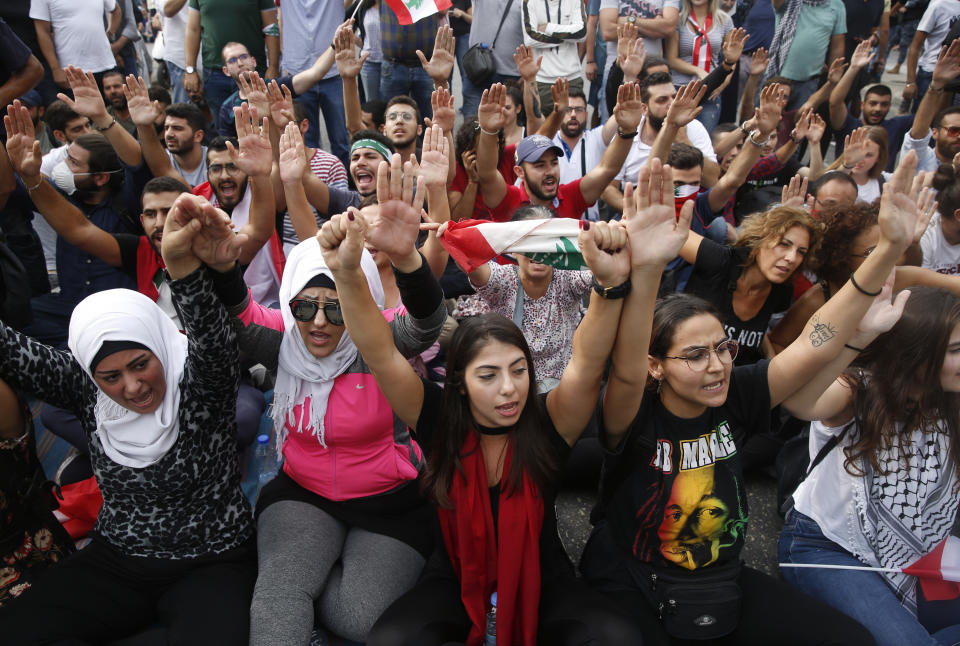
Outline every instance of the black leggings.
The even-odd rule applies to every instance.
[[[368,635],[367,646],[434,646],[462,644],[466,638],[471,624],[461,600],[459,582],[456,578],[431,573],[424,576],[415,587],[391,605],[381,616]],[[544,646],[640,646],[642,640],[639,626],[626,616],[611,608],[609,602],[578,579],[561,579],[554,583],[544,585],[541,590],[538,643]]]
[[[709,641],[685,641],[673,639],[667,634],[652,605],[638,588],[622,560],[621,554],[613,545],[605,528],[600,524],[587,543],[581,562],[581,570],[589,583],[604,594],[611,603],[641,624],[645,644],[657,646],[697,645],[740,646],[873,646],[875,642],[869,631],[855,620],[791,586],[752,568],[742,566],[738,582],[741,592],[741,614],[737,629],[725,638]]]
[[[148,643],[246,646],[248,640],[249,610],[256,573],[255,543],[252,538],[241,547],[219,555],[184,561],[124,556],[100,539],[95,539],[90,545],[44,573],[38,582],[20,597],[0,609],[0,642],[20,646],[36,644],[99,644],[137,634],[136,644]]]

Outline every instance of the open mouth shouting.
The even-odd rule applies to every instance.
[[[357,168],[354,174],[354,180],[357,190],[362,194],[368,194],[374,192],[376,185],[376,178],[374,174],[365,168]]]

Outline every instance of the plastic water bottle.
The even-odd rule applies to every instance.
[[[257,437],[256,444],[256,461],[261,468],[258,485],[258,495],[265,485],[275,477],[277,470],[277,463],[275,447],[271,439],[271,435],[266,434],[262,434]]]
[[[491,596],[489,609],[486,616],[486,625],[484,642],[484,646],[496,646],[497,642],[496,637],[497,600],[497,594],[495,591]]]

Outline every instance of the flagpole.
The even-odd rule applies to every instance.
[[[353,12],[350,17],[351,20],[355,19],[356,16],[360,8],[363,4],[363,0],[358,0],[357,4]]]
[[[902,568],[888,568],[865,566],[853,566],[825,564],[799,563],[779,563],[779,567],[804,568],[813,568],[866,571],[879,572],[902,573]]]

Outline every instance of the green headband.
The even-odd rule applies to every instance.
[[[351,154],[359,148],[369,148],[374,150],[382,156],[388,163],[391,158],[391,153],[387,147],[382,143],[374,139],[365,138],[357,140],[351,147]]]

